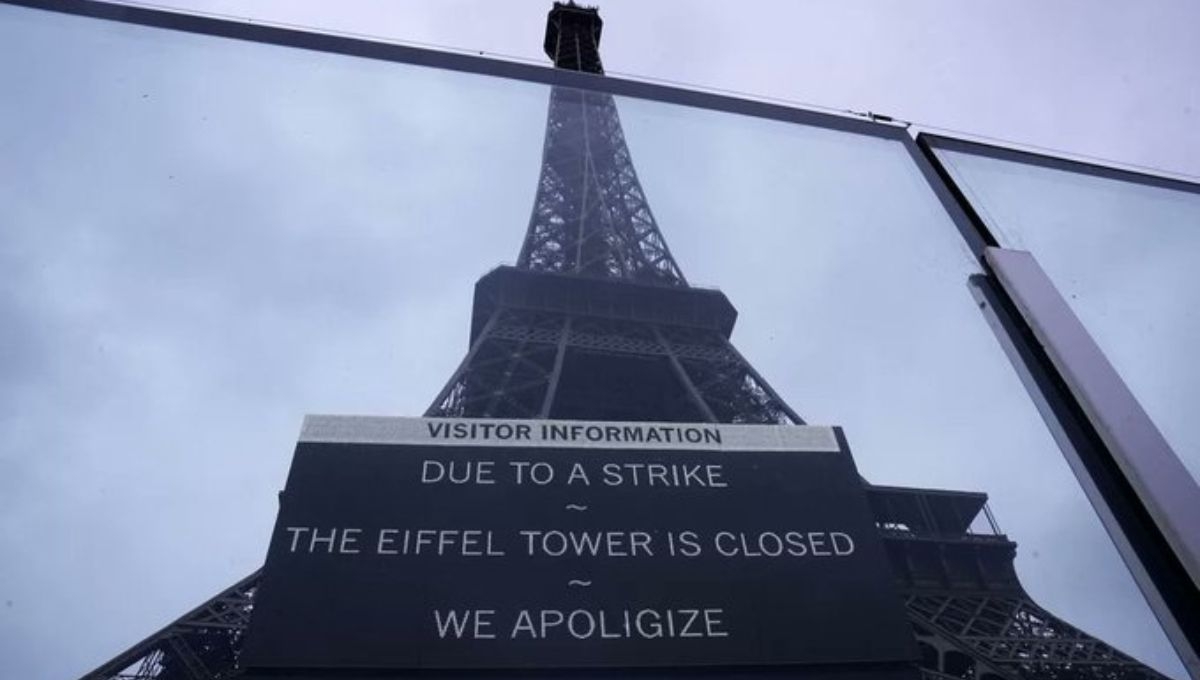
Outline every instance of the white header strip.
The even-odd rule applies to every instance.
[[[299,440],[303,442],[552,448],[693,450],[838,452],[840,448],[833,428],[824,426],[758,425],[548,420],[471,419],[360,416],[307,415],[304,421]]]

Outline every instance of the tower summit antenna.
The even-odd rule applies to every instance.
[[[599,55],[599,46],[603,24],[597,8],[580,6],[572,2],[564,3],[556,1],[548,14],[544,44],[544,51],[557,68],[600,74],[604,74]]]

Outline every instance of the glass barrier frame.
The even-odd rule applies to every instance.
[[[979,254],[989,280],[973,283],[980,305],[1054,435],[1077,478],[1193,677],[1200,671],[1200,523],[1194,510],[1200,507],[1200,488],[1031,253],[1001,248],[999,242],[935,151],[950,150],[1068,172],[1200,195],[1200,185],[1177,179],[920,132],[915,142],[946,191],[950,192],[985,246]]]
[[[1023,254],[1004,250],[934,153],[935,148],[954,149],[1032,164],[1200,194],[1200,185],[1176,179],[925,133],[886,118],[834,114],[621,78],[603,77],[532,65],[260,24],[185,14],[167,10],[79,0],[0,0],[7,4],[151,27],[581,89],[872,136],[901,142],[984,271],[969,281],[977,302],[1064,452],[1080,483],[1193,677],[1200,677],[1200,564],[1200,515],[1181,513],[1179,508],[1200,508],[1200,489],[1164,486],[1169,480],[1136,480],[1130,475],[1138,453],[1121,449],[1106,434],[1113,424],[1087,405],[1098,400],[1126,400],[1123,413],[1141,412],[1143,428],[1155,429],[1121,381],[1098,349],[1086,355],[1090,370],[1102,372],[1116,391],[1098,395],[1046,351],[1057,343],[1091,340],[1032,256],[1017,264]],[[1163,441],[1159,459],[1182,466]],[[1062,326],[1074,322],[1083,336],[1065,337]],[[1035,294],[1050,300],[1043,306],[1028,304]]]

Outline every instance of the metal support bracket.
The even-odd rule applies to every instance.
[[[1148,518],[1147,530],[1156,531],[1171,554],[1163,557],[1178,564],[1173,588],[1189,592],[1193,601],[1200,592],[1200,488],[1031,253],[987,246],[983,257],[1015,309],[1077,403],[1122,479],[1114,481],[1130,489],[1136,505]],[[1181,603],[1166,594],[1162,579],[1144,578],[1149,573],[1165,573],[1171,565],[1147,564],[1143,555],[1128,546],[1141,539],[1129,535],[1118,520],[1105,523],[1193,678],[1200,678],[1200,633],[1190,625],[1193,616],[1179,610]],[[1092,497],[1103,519],[1112,519],[1107,498]],[[1085,490],[1094,490],[1115,480],[1083,480]],[[1077,474],[1088,475],[1097,465],[1086,461],[1076,468]]]

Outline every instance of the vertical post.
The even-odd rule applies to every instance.
[[[550,417],[550,412],[553,406],[561,376],[562,368],[565,359],[565,355],[569,345],[569,338],[571,330],[571,317],[566,315],[562,326],[554,364],[542,405],[538,417],[545,419]]]
[[[663,349],[673,370],[678,378],[686,388],[691,400],[708,422],[719,422],[714,413],[703,398],[676,356],[672,347],[663,335],[657,326],[651,326],[654,332],[656,340]]]

